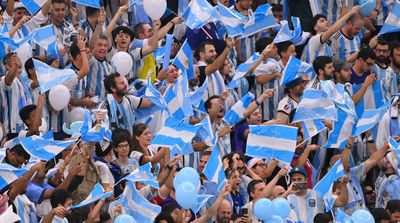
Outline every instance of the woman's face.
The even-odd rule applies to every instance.
[[[138,141],[140,145],[144,146],[148,147],[146,146],[150,145],[152,138],[152,134],[149,129],[150,128],[146,128],[144,132],[139,136],[136,136],[136,138]]]

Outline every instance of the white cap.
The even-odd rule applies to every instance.
[[[250,159],[247,163],[247,165],[250,169],[251,168],[255,165],[258,163],[256,162],[262,161],[263,163],[263,160],[259,158],[254,158]]]

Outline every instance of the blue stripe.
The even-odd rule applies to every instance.
[[[275,158],[286,162],[291,163],[294,153],[294,152],[287,151],[281,150],[277,150],[274,148],[265,147],[251,146],[248,145],[246,148],[246,155],[251,157],[264,158]]]

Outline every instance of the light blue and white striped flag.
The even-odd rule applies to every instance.
[[[352,222],[351,217],[339,209],[336,209],[335,216],[335,221],[339,223],[350,223]]]
[[[191,208],[191,209],[196,215],[200,210],[207,202],[210,198],[214,197],[214,195],[204,194],[199,194],[197,197],[197,201],[194,207]]]
[[[269,126],[250,126],[250,132],[247,140],[246,155],[251,157],[264,158],[274,158],[282,161],[287,163],[291,163],[296,147],[298,130],[297,127],[293,127],[284,125],[273,125]]]
[[[191,104],[191,102],[188,96],[188,90],[187,92],[188,87],[188,83],[187,79],[186,72],[183,72],[181,76],[179,76],[173,86],[168,87],[164,94],[164,98],[167,104],[167,106],[168,110],[173,117],[179,120],[188,119],[192,114],[193,116],[193,110]]]
[[[166,37],[166,42],[164,46],[164,50],[163,65],[162,69],[165,70],[167,70],[169,66],[170,57],[172,45],[174,36],[172,35],[174,34],[167,34]]]
[[[0,190],[1,190],[16,180],[20,177],[27,172],[27,170],[23,168],[16,168],[10,165],[5,163],[1,163],[0,166]]]
[[[31,14],[32,15],[36,14],[46,2],[48,0],[21,0],[21,3],[24,4],[25,7]]]
[[[112,191],[108,192],[105,192],[104,188],[102,187],[100,183],[97,183],[86,199],[81,202],[70,207],[68,208],[72,209],[81,207],[94,203],[99,200],[104,199],[111,196],[113,193]]]
[[[93,127],[92,126],[92,120],[90,115],[90,111],[86,110],[85,113],[85,117],[84,122],[80,130],[81,134],[81,139],[79,139],[83,142],[100,142],[104,140],[105,139],[110,142],[112,137],[111,135],[112,135],[111,131],[100,124],[98,124]]]
[[[182,17],[185,21],[187,26],[191,29],[198,29],[202,27],[213,20],[213,15],[215,14],[216,10],[207,0],[191,0],[189,4],[185,11],[183,12]]]
[[[315,190],[323,196],[325,203],[326,210],[328,211],[332,210],[334,202],[335,202],[335,198],[332,197],[332,188],[335,181],[339,178],[345,175],[345,171],[341,160],[338,160],[332,167],[326,175],[315,185],[314,190]]]
[[[308,140],[322,131],[326,128],[323,122],[323,120],[317,119],[313,120],[307,120],[302,122],[302,126],[304,133],[303,141],[307,141]]]
[[[39,89],[41,93],[43,93],[49,90],[57,85],[61,84],[68,80],[72,78],[77,78],[77,74],[71,69],[60,69],[54,68],[48,65],[47,64],[35,59],[33,59],[34,65],[38,79],[39,83]]]
[[[215,134],[212,140],[212,147],[211,145],[212,151],[210,157],[203,171],[203,174],[207,177],[208,181],[216,183],[219,191],[223,188],[224,185],[227,180],[225,174],[222,159],[221,153],[217,145],[218,139],[218,133],[215,133]]]
[[[298,106],[292,122],[296,122],[309,120],[322,119],[337,120],[337,110],[333,102],[324,91],[320,90],[312,89],[306,89],[303,93],[301,100]]]
[[[285,68],[282,73],[282,76],[280,80],[280,85],[285,85],[290,82],[298,78],[299,77],[309,77],[306,79],[310,80],[315,79],[316,75],[311,65],[300,60],[293,56],[291,56]]]
[[[328,139],[326,143],[323,147],[324,148],[337,148],[341,149],[344,148],[347,142],[348,137],[353,136],[354,136],[354,133],[357,120],[353,116],[348,114],[344,111],[340,109],[338,109],[338,120],[333,123],[333,129],[329,132]]]
[[[146,89],[145,90],[144,98],[147,98],[157,107],[163,110],[166,110],[167,108],[167,104],[162,95],[153,85],[151,82],[150,77],[147,81]]]
[[[195,77],[194,67],[193,56],[192,50],[189,44],[186,40],[181,47],[172,63],[183,72],[187,71],[188,80],[193,79],[191,78]]]
[[[250,36],[255,34],[259,32],[277,25],[275,21],[275,19],[272,12],[272,8],[269,4],[265,4],[257,7],[256,12],[255,10],[254,14],[250,15],[248,20],[244,25],[244,30],[243,34],[238,37],[242,38]]]
[[[197,136],[201,139],[209,146],[211,146],[212,141],[211,141],[214,136],[214,134],[213,132],[210,118],[208,114],[207,113],[203,119],[202,119],[198,125],[202,126],[201,127],[199,130],[197,134]]]
[[[381,35],[387,33],[396,32],[400,31],[400,5],[399,3],[395,3],[388,15],[383,26],[382,26],[378,35]]]
[[[139,182],[147,185],[151,185],[153,187],[158,189],[160,187],[158,181],[157,183],[157,179],[151,171],[151,164],[150,162],[141,166],[128,175],[124,177],[116,183],[114,184],[118,184],[118,183],[123,180],[127,180],[133,182]]]
[[[190,92],[189,94],[189,98],[191,102],[192,107],[199,110],[203,112],[206,112],[204,105],[204,104],[207,99],[208,95],[208,76],[207,76],[204,82],[201,87],[200,87],[194,92]]]
[[[261,56],[257,53],[255,53],[244,63],[240,64],[237,68],[234,76],[228,85],[228,89],[231,89],[238,88],[240,83],[241,78],[243,78],[247,73],[250,68],[260,57]]]
[[[250,104],[254,99],[255,95],[250,92],[249,92],[244,96],[237,102],[233,105],[229,111],[225,114],[223,118],[228,124],[232,126],[238,123],[244,119],[243,112],[248,108]]]
[[[44,49],[45,49],[48,54],[57,56],[59,54],[58,51],[56,37],[53,25],[49,25],[35,29],[32,33],[32,41],[33,41],[39,45]]]
[[[161,147],[165,147],[174,148],[176,145],[182,151],[183,155],[188,155],[189,148],[190,150],[189,143],[191,146],[191,142],[193,138],[197,133],[201,126],[194,126],[181,122],[174,118],[171,117],[166,120],[165,125],[154,137],[152,141],[152,145]]]
[[[47,161],[53,158],[58,154],[69,146],[73,144],[76,140],[61,141],[52,139],[47,139],[40,136],[34,135],[33,136],[25,138],[26,139],[21,140],[21,144],[28,153],[32,156],[38,158],[38,159]]]
[[[364,110],[371,109],[377,109],[386,103],[385,91],[383,89],[383,82],[381,82],[385,80],[377,80],[377,81],[368,87],[363,97],[356,106],[356,112],[358,117],[362,117],[361,116],[364,111]],[[354,85],[352,86],[353,90],[353,95],[361,88],[362,84],[357,84],[359,85]]]
[[[390,148],[394,151],[395,157],[398,163],[399,162],[400,164],[400,147],[399,143],[390,136],[389,139],[389,144]]]
[[[349,114],[354,115],[352,116],[357,117],[355,109],[354,101],[351,98],[345,89],[345,86],[342,84],[335,84],[332,80],[328,80],[326,81],[320,81],[320,83],[321,89],[327,93],[328,97],[332,100],[337,107],[345,111]]]
[[[100,1],[98,0],[74,0],[72,1],[82,5],[91,7],[100,9],[101,5],[100,7]]]
[[[135,186],[132,182],[128,181],[121,197],[119,200],[122,206],[127,210],[127,214],[132,216],[137,222],[144,223],[152,223],[156,217],[161,211],[161,207],[157,205],[151,203],[138,192]]]
[[[226,7],[220,3],[218,3],[218,10],[220,14],[220,17],[221,21],[224,25],[228,34],[228,36],[233,37],[243,34],[244,29],[243,24],[246,20],[246,17],[239,13]]]
[[[375,126],[381,121],[387,110],[390,105],[390,101],[389,101],[381,107],[377,109],[373,109],[365,110],[362,114],[357,123],[356,128],[354,135],[359,135],[369,130]]]
[[[302,32],[300,23],[300,19],[297,17],[292,16],[291,18],[294,29],[293,31],[291,30],[290,30],[289,26],[288,21],[285,20],[281,21],[281,28],[274,39],[274,43],[278,43],[288,41],[290,41],[294,43],[294,40],[296,40],[300,37]]]

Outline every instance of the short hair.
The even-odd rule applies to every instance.
[[[315,223],[326,222],[333,221],[333,218],[331,214],[327,213],[319,213],[314,217],[313,222]]]
[[[10,63],[11,59],[12,56],[16,54],[15,52],[9,52],[11,53],[7,53],[4,57],[3,60],[3,64],[6,65],[8,65]]]
[[[134,26],[134,30],[133,30],[135,38],[139,38],[139,34],[143,33],[144,31],[143,26],[147,23],[139,23]]]
[[[77,44],[77,42],[76,42],[72,43],[72,44],[70,48],[71,57],[74,59],[76,59],[77,56],[80,55],[80,50]]]
[[[52,4],[55,3],[62,3],[66,4],[64,0],[52,0]]]
[[[166,221],[168,223],[174,223],[174,221],[172,217],[170,217],[172,216],[166,213],[162,212],[159,215],[158,214],[154,220],[154,223],[159,223],[163,221]]]
[[[115,78],[120,77],[121,75],[120,73],[116,72],[115,72],[105,77],[104,82],[104,86],[108,93],[112,93],[111,88],[116,88],[116,83]]]
[[[396,41],[392,41],[394,42],[391,42],[389,46],[390,52],[390,56],[393,57],[394,53],[395,48],[396,49],[400,49],[400,42]]]
[[[374,51],[369,47],[364,47],[366,48],[363,48],[359,51],[357,55],[357,59],[361,59],[360,58],[364,60],[364,61],[368,59],[369,58],[373,59],[374,60],[376,59],[376,55]]]
[[[383,220],[390,220],[390,216],[387,211],[386,211],[382,208],[375,208],[371,210],[371,213],[374,218],[375,222],[379,222],[378,223]]]
[[[272,12],[283,11],[283,5],[281,4],[271,4],[272,8]]]
[[[100,142],[97,142],[95,145],[95,153],[97,157],[104,157],[109,154],[112,149],[113,148],[111,143],[106,142],[106,143],[102,145]],[[107,148],[104,148],[105,147]]]
[[[382,38],[378,38],[377,45],[379,44],[380,45],[389,45],[389,43],[386,39]]]
[[[121,143],[125,141],[127,141],[130,145],[131,141],[131,137],[129,131],[125,129],[119,128],[117,128],[112,131],[112,138],[113,146],[116,147]]]
[[[197,51],[198,55],[201,51],[202,52],[204,53],[205,51],[206,45],[213,45],[214,47],[214,43],[210,41],[204,41],[200,43],[197,49]]]
[[[256,180],[252,180],[248,185],[247,187],[247,191],[249,195],[253,192],[255,192],[255,186],[260,183],[262,183],[265,181],[257,179]]]
[[[35,110],[37,106],[33,104],[25,106],[23,108],[19,110],[19,115],[21,119],[24,123],[26,125],[27,125],[26,121],[28,120],[31,113]]]
[[[202,155],[203,156],[210,156],[211,155],[211,151],[204,151]]]
[[[205,109],[208,113],[208,109],[212,108],[211,107],[211,102],[213,99],[217,99],[221,98],[217,95],[214,95],[210,97],[205,101],[204,106]]]
[[[280,57],[282,54],[280,53],[285,52],[286,52],[291,45],[293,45],[293,43],[289,41],[283,41],[285,42],[278,43],[277,46],[277,51]]]
[[[313,62],[313,67],[316,73],[318,74],[319,69],[325,70],[324,69],[327,64],[333,63],[332,62],[332,61],[331,57],[325,56],[318,56],[318,58],[317,56]]]
[[[25,160],[29,160],[30,159],[30,155],[26,151],[21,144],[18,144],[16,145],[10,149],[9,150],[10,152],[14,152],[15,153],[19,156],[21,156],[25,158]]]
[[[50,201],[52,208],[54,208],[58,207],[59,204],[64,205],[65,203],[68,199],[72,199],[72,196],[68,191],[60,189],[55,189],[51,195]]]
[[[169,215],[171,215],[174,210],[177,209],[181,209],[181,208],[177,203],[173,202],[166,204],[162,206],[162,208],[161,212],[165,213]]]
[[[32,59],[32,57],[28,59],[27,60],[24,65],[25,70],[28,76],[28,78],[32,79],[31,78],[31,75],[29,71],[30,69],[34,69],[33,57]]]
[[[400,211],[400,200],[389,200],[386,206],[386,210],[390,213],[388,214],[392,214],[396,212]]]
[[[100,9],[92,7],[87,6],[86,9],[86,16],[90,16],[98,12],[99,10],[100,12]]]
[[[98,38],[99,39],[105,40],[108,41],[108,39],[105,35],[101,34],[100,34]]]
[[[260,38],[260,39],[256,41],[255,46],[255,51],[259,53],[263,53],[262,52],[265,48],[267,46],[273,42],[273,39],[268,37],[263,37],[265,38]]]
[[[321,14],[318,14],[316,15],[311,19],[309,28],[310,28],[312,34],[315,35],[316,35],[316,31],[314,29],[315,25],[319,22],[317,21],[322,18],[327,19],[326,16],[325,16]]]

